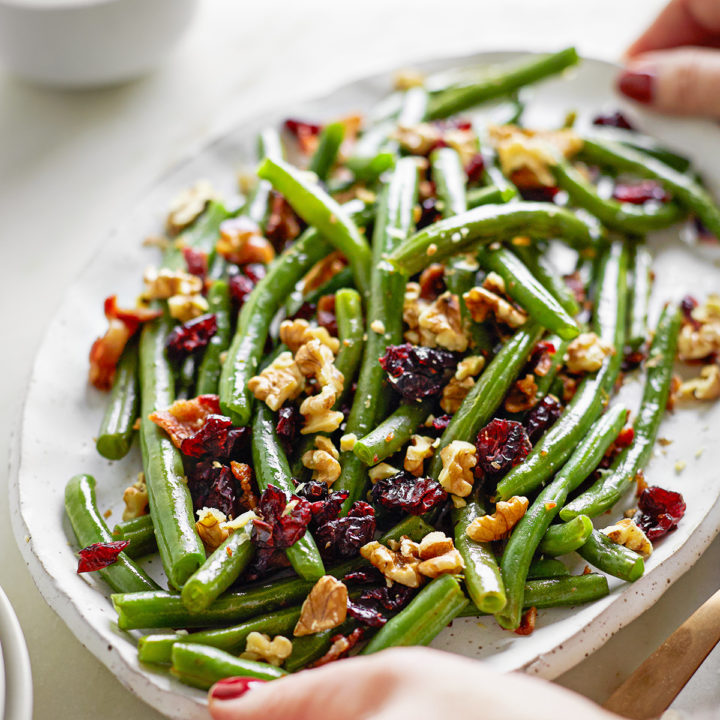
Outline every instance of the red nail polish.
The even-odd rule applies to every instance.
[[[628,97],[638,102],[645,103],[651,103],[654,97],[655,83],[655,75],[651,72],[623,71],[620,76],[617,85],[619,91]]]
[[[254,688],[262,684],[266,681],[255,678],[243,677],[232,677],[220,681],[211,688],[210,697],[213,700],[224,701],[236,699],[241,697]]]

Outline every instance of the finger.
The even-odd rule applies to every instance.
[[[336,720],[340,717],[348,719],[366,717],[377,709],[396,685],[396,673],[378,656],[374,658],[353,658],[312,670],[304,671],[270,683],[261,684],[240,697],[232,697],[232,688],[220,682],[209,691],[209,709],[214,720],[310,720]]]
[[[649,27],[626,51],[626,57],[631,58],[650,51],[689,45],[707,45],[718,39],[720,32],[720,4],[715,0],[671,0]]]
[[[641,55],[632,60],[618,78],[618,90],[632,99],[665,113],[720,118],[720,51],[706,48],[679,48],[672,50],[660,51]]]

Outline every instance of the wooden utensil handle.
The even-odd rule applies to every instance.
[[[649,657],[631,675],[607,700],[603,707],[624,717],[639,720],[647,720],[658,717],[664,712],[720,639],[720,589],[696,611]]]

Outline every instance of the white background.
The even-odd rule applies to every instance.
[[[102,241],[108,229],[150,182],[172,165],[234,110],[259,110],[323,91],[348,79],[433,56],[497,49],[555,49],[574,43],[582,53],[614,60],[664,3],[653,0],[502,0],[484,1],[364,0],[360,3],[267,0],[251,3],[240,0],[204,0],[195,24],[175,55],[153,75],[123,87],[87,92],[64,92],[33,87],[0,73],[0,459],[7,456],[11,435],[16,429],[29,368],[47,322],[64,291]],[[39,596],[16,548],[10,527],[7,503],[0,504],[0,582],[14,604],[27,637],[34,673],[36,718],[152,719],[161,717],[131,695],[74,638]],[[717,539],[695,567],[672,587],[657,605],[613,638],[605,647],[559,680],[601,702],[678,624],[717,589],[720,543]],[[720,652],[715,652],[675,704],[686,709],[720,705]],[[7,468],[0,465],[0,490],[6,498]]]

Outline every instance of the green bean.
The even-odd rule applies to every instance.
[[[623,144],[643,153],[653,157],[681,173],[687,172],[691,166],[691,160],[671,150],[659,143],[656,139],[637,131],[607,126],[599,127],[595,126],[592,130],[590,137],[603,141],[609,141]]]
[[[297,481],[303,482],[310,478],[311,471],[302,464],[302,457],[305,452],[316,449],[315,444],[315,439],[316,435],[311,434],[302,436],[293,444],[293,455],[290,467],[291,477]]]
[[[625,493],[635,481],[637,474],[650,458],[659,426],[667,406],[679,331],[682,320],[680,309],[676,306],[666,306],[661,316],[650,349],[646,369],[646,376],[639,413],[633,424],[634,436],[632,443],[621,451],[607,472],[602,475],[591,488],[568,504],[561,512],[562,519],[567,520],[581,513],[593,517],[610,509]]]
[[[493,155],[486,159],[486,166],[483,172],[483,179],[486,185],[493,185],[501,190],[501,202],[506,203],[520,199],[519,191],[512,181],[506,178],[502,171],[493,164]]]
[[[409,89],[404,93],[403,100],[398,117],[398,124],[408,126],[414,125],[422,121],[426,114],[429,100],[427,91],[422,87],[414,87]]]
[[[206,561],[186,582],[181,591],[181,598],[186,607],[192,611],[201,611],[208,607],[214,600],[233,584],[254,557],[255,548],[252,542],[249,529],[246,527],[231,533],[228,537],[210,556]]]
[[[538,323],[549,330],[556,333],[563,339],[571,339],[577,336],[580,332],[576,323],[555,298],[532,274],[519,258],[507,249],[501,247],[497,249],[482,248],[479,252],[478,258],[481,265],[487,269],[495,272],[503,278],[508,295],[525,309],[528,314]]]
[[[192,355],[185,358],[177,369],[176,374],[175,392],[176,398],[182,398],[187,399],[194,396],[193,390],[195,383],[196,359]]]
[[[399,160],[383,192],[374,228],[371,285],[366,322],[366,343],[353,402],[345,431],[361,437],[367,434],[387,412],[389,393],[383,390],[385,375],[378,361],[385,352],[388,345],[398,344],[402,339],[402,307],[406,280],[383,260],[409,233],[413,225],[413,213],[418,193],[418,174],[416,161],[411,157]],[[362,497],[367,480],[365,466],[357,456],[350,452],[341,453],[342,474],[335,484],[336,489],[349,491],[349,495],[344,506],[345,510]],[[377,320],[382,323],[382,332],[377,332]]]
[[[293,652],[284,664],[287,672],[296,672],[323,656],[329,649],[332,643],[332,638],[338,634],[346,635],[353,629],[356,624],[353,620],[347,620],[341,626],[307,636],[303,636],[293,639]]]
[[[467,207],[470,209],[487,204],[500,204],[505,202],[502,189],[495,185],[489,185],[482,187],[472,188],[467,191],[466,198]]]
[[[316,174],[318,178],[322,181],[326,180],[335,162],[345,134],[345,125],[341,122],[333,122],[324,127],[319,136],[318,145],[310,161],[308,169]]]
[[[244,210],[249,218],[262,227],[264,224],[268,214],[271,185],[267,180],[260,179],[254,188]],[[266,128],[259,133],[257,141],[258,149],[258,159],[272,158],[274,160],[282,160],[284,155],[281,138],[275,128]]]
[[[557,374],[564,363],[564,360],[568,345],[570,344],[570,340],[563,340],[556,336],[551,336],[546,339],[555,347],[555,353],[551,356],[550,365],[545,375],[540,376],[535,375],[537,388],[536,397],[539,400],[543,398],[549,393]]]
[[[550,556],[555,556],[567,554],[575,550],[584,544],[592,532],[593,528],[592,522],[586,515],[580,515],[566,523],[552,525],[548,528],[538,547],[540,553]]]
[[[362,135],[356,144],[352,154],[347,160],[345,165],[353,174],[356,181],[373,182],[383,173],[389,170],[394,166],[396,158],[396,145],[388,140],[389,135],[395,127],[395,122],[386,122],[372,127]]]
[[[427,113],[428,119],[446,118],[483,102],[510,94],[522,87],[561,72],[578,62],[579,58],[575,49],[571,47],[554,54],[534,57],[520,64],[501,66],[489,70],[486,76],[479,81],[470,85],[451,88],[436,94],[430,100]]]
[[[252,456],[257,484],[262,492],[271,484],[289,494],[293,494],[295,490],[290,473],[288,461],[277,435],[273,414],[264,403],[259,403],[252,427]],[[310,532],[306,532],[295,544],[285,549],[288,560],[301,578],[308,580],[317,580],[325,573],[324,566],[315,542]]]
[[[471,250],[479,245],[512,238],[520,234],[526,234],[536,238],[559,236],[573,247],[586,248],[594,245],[595,227],[569,210],[546,203],[532,202],[515,202],[503,205],[483,205],[451,218],[444,219],[428,226],[406,240],[387,259],[401,272],[408,276],[419,272],[432,262],[438,262],[452,255]]]
[[[496,617],[501,626],[512,629],[519,626],[523,604],[522,590],[533,555],[543,539],[552,521],[566,501],[568,494],[587,478],[596,467],[622,428],[626,415],[625,409],[619,406],[611,410],[590,428],[556,478],[539,495],[515,527],[501,559],[501,569],[507,595],[507,605]],[[585,538],[592,530],[592,525],[588,518],[581,521]]]
[[[598,531],[593,531],[586,543],[577,550],[578,554],[589,563],[604,572],[629,582],[633,582],[642,576],[644,572],[644,560],[640,555],[619,544],[614,543],[602,533]]]
[[[126,347],[118,363],[112,388],[96,440],[96,448],[103,457],[112,460],[121,459],[129,452],[134,434],[134,427],[138,414],[140,401],[138,389],[138,342],[131,341]]]
[[[536,579],[554,578],[569,575],[569,570],[562,562],[554,558],[546,557],[541,557],[533,560],[528,570],[527,577],[529,581]],[[528,584],[526,581],[525,588],[525,593],[528,593]]]
[[[221,650],[206,646],[181,643],[175,643],[172,649],[172,662],[171,673],[184,683],[202,689],[208,689],[215,683],[225,678],[234,676],[249,677],[267,681],[277,679],[286,675],[286,671],[269,664],[240,658],[234,656]]]
[[[187,267],[182,248],[189,247],[205,253],[211,257],[214,253],[217,240],[219,236],[219,225],[231,215],[219,201],[211,201],[204,211],[192,225],[181,233],[176,242],[171,243],[169,247],[164,253],[163,266],[172,270],[183,270]]]
[[[298,215],[310,225],[316,228],[322,235],[328,241],[348,258],[355,280],[356,287],[366,296],[369,291],[369,279],[371,259],[371,252],[366,241],[348,213],[318,185],[307,181],[300,170],[285,162],[266,158],[261,164],[258,170],[258,176],[269,181],[278,192],[282,193]]]
[[[135,558],[157,552],[157,543],[151,516],[149,514],[116,524],[112,532],[113,540],[126,540],[131,543],[124,552],[128,557]]]
[[[291,317],[295,315],[305,303],[316,303],[322,296],[334,294],[339,289],[352,286],[353,282],[353,276],[351,268],[347,266],[336,273],[326,282],[319,287],[312,290],[305,295],[299,290],[292,291],[285,304],[285,313],[287,317]]]
[[[513,245],[511,249],[520,259],[534,277],[551,293],[570,316],[574,317],[579,312],[580,308],[573,292],[562,277],[558,273],[547,258],[546,254],[538,252],[536,247],[530,246]]]
[[[338,396],[335,403],[335,409],[341,407],[352,388],[352,384],[362,357],[364,342],[365,325],[363,321],[362,302],[359,294],[356,290],[349,288],[342,288],[335,294],[335,312],[340,343],[340,348],[335,361],[335,366],[342,374],[344,379],[343,390]]]
[[[437,190],[437,196],[441,203],[440,208],[444,218],[467,212],[467,205],[465,188],[467,180],[458,152],[452,148],[446,147],[434,151],[430,157],[432,169],[432,174]]]
[[[628,326],[626,343],[632,351],[637,351],[644,345],[648,338],[648,306],[652,283],[652,257],[644,242],[635,242],[632,247],[631,258],[632,282],[629,292]]]
[[[81,548],[98,543],[106,543],[114,540],[97,508],[95,494],[95,479],[89,475],[77,475],[70,479],[65,488],[65,510],[78,542]],[[131,593],[157,589],[157,584],[123,552],[120,552],[115,563],[97,571],[99,575],[114,591]]]
[[[487,514],[476,493],[471,497],[466,499],[466,506],[452,510],[455,546],[465,562],[464,579],[466,591],[477,610],[491,614],[499,611],[505,606],[506,600],[504,585],[495,556],[489,543],[480,543],[468,538],[466,531],[474,519]]]
[[[423,588],[408,605],[384,625],[363,650],[361,654],[371,654],[390,647],[401,646],[426,646],[456,617],[467,607],[467,601],[457,580],[452,575],[441,575]]]
[[[615,352],[606,357],[600,369],[594,374],[587,376],[580,384],[575,394],[556,423],[538,440],[524,462],[512,469],[498,484],[496,493],[498,498],[505,500],[514,495],[522,495],[538,487],[554,473],[570,455],[602,411],[604,402],[612,389],[619,371],[624,343],[626,308],[626,279],[627,257],[626,250],[622,242],[615,242],[600,259],[598,283],[600,290],[597,300],[593,320],[593,328],[602,340],[615,348]]]
[[[200,631],[188,634],[181,633],[152,634],[141,637],[138,642],[138,657],[141,662],[157,664],[170,664],[173,645],[179,642],[210,646],[234,654],[238,654],[244,651],[247,637],[251,632],[265,633],[271,636],[282,635],[291,635],[300,615],[300,607],[298,606],[255,617],[247,621],[225,628]]]
[[[145,324],[141,334],[140,345],[141,418],[140,434],[142,455],[150,509],[162,563],[169,581],[177,589],[205,562],[205,551],[195,527],[192,501],[185,477],[181,454],[164,431],[149,419],[150,413],[169,407],[174,400],[174,377],[165,353],[165,340],[174,323],[166,316]]]
[[[706,190],[694,179],[673,169],[662,162],[626,146],[611,142],[604,142],[591,139],[584,139],[582,157],[598,164],[609,165],[621,171],[635,173],[640,176],[655,179],[671,194],[677,202],[696,215],[705,226],[714,235],[720,238],[720,210]]]
[[[517,331],[502,348],[482,373],[463,401],[460,407],[441,436],[440,445],[436,450],[430,465],[429,475],[435,479],[439,476],[442,466],[440,451],[454,440],[473,441],[480,428],[488,422],[527,359],[534,345],[540,339],[543,329],[535,323],[528,323]]]
[[[426,399],[417,403],[401,403],[396,410],[368,434],[356,441],[352,451],[365,465],[374,465],[397,452],[408,442],[419,426],[428,418],[434,405],[433,399]]]
[[[248,380],[255,374],[260,362],[272,320],[281,304],[292,291],[299,279],[317,262],[329,253],[330,247],[320,236],[317,230],[309,229],[291,246],[286,250],[269,266],[266,276],[260,280],[246,300],[238,316],[237,328],[222,369],[219,389],[220,401],[223,412],[231,417],[235,425],[244,426],[250,423],[253,398],[247,387]],[[360,220],[366,217],[365,205],[358,200],[343,205],[345,212]]]
[[[679,221],[683,214],[679,206],[675,202],[660,203],[650,209],[643,206],[601,197],[594,186],[577,170],[567,162],[560,162],[552,168],[558,186],[567,192],[573,204],[582,207],[590,212],[609,228],[626,233],[642,234],[667,227]]]
[[[217,393],[222,367],[221,357],[227,350],[230,344],[231,334],[231,304],[228,283],[223,280],[215,280],[208,291],[207,296],[209,307],[209,312],[215,314],[217,325],[217,330],[206,347],[198,371],[196,391],[198,395]]]

